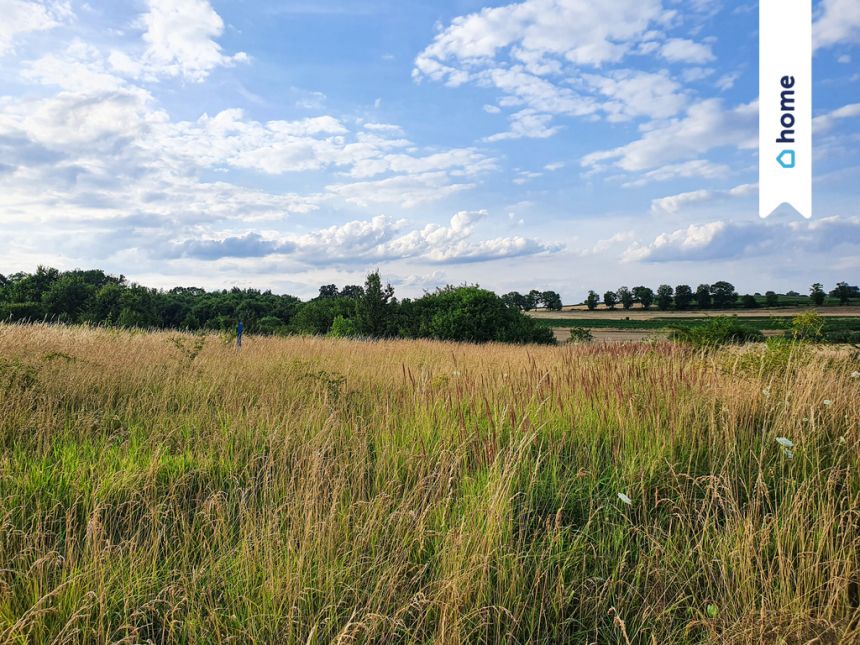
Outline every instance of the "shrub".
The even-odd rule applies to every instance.
[[[824,319],[817,311],[809,311],[793,317],[791,325],[790,337],[796,340],[801,340],[815,342],[823,341]]]
[[[337,315],[332,324],[330,331],[328,332],[328,336],[338,338],[347,338],[354,337],[358,335],[355,323],[352,319],[345,318],[343,315]]]
[[[570,335],[567,342],[573,343],[590,342],[594,340],[593,334],[588,329],[577,327],[572,327],[570,330]]]
[[[670,339],[691,344],[700,347],[730,344],[742,344],[752,342],[764,342],[764,336],[759,330],[741,323],[737,317],[719,317],[711,319],[703,325],[688,328],[680,327],[673,327],[670,335]]]

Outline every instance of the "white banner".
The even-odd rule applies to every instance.
[[[786,202],[806,218],[812,217],[812,0],[760,0],[759,127],[759,161],[760,217],[766,217]]]

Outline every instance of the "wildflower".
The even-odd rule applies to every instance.
[[[461,372],[459,370],[455,370],[452,372],[452,376],[457,377],[461,376]]]
[[[851,378],[860,379],[860,371],[855,371],[850,374]]]
[[[630,497],[623,493],[619,492],[620,493],[617,493],[618,498],[624,503],[630,506],[634,505]]]
[[[794,452],[788,449],[789,448],[784,448],[783,450],[784,454],[787,459],[793,459],[794,457]]]
[[[827,399],[822,402],[824,406],[826,406],[828,407],[832,405],[834,401]]]
[[[778,437],[776,440],[780,445],[786,448],[793,448],[794,446],[793,442],[789,439],[785,437]]]
[[[762,393],[765,397],[769,397],[770,393],[770,387],[765,387],[764,389],[763,387]]]

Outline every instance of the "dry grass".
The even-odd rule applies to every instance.
[[[770,357],[754,352],[705,356],[667,343],[547,347],[478,346],[404,341],[369,343],[308,338],[248,340],[241,354],[217,338],[36,326],[0,326],[0,642],[33,642],[332,642],[857,643],[860,564],[860,382],[856,358],[846,354]],[[775,441],[781,435],[795,442],[792,460]]]

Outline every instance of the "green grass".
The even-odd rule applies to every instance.
[[[858,643],[860,564],[860,378],[860,358],[847,350],[778,344],[705,353],[669,343],[532,347],[397,341],[365,342],[314,338],[248,338],[241,353],[211,335],[190,355],[173,334],[0,324],[0,643],[350,643]],[[793,457],[776,441],[791,438]]]

